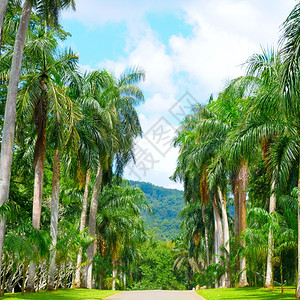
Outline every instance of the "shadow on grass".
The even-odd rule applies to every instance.
[[[65,290],[60,290],[51,292],[41,291],[37,293],[28,293],[23,296],[19,293],[15,294],[7,294],[1,299],[8,299],[12,300],[17,299],[31,299],[33,300],[38,299],[61,300],[70,300],[74,299],[79,300],[99,300],[118,293],[117,291],[98,290],[78,289],[69,289]]]

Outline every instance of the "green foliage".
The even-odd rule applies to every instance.
[[[173,244],[161,241],[157,241],[150,238],[150,240],[145,243],[142,248],[142,258],[138,265],[138,280],[136,284],[131,288],[136,289],[164,289],[162,290],[171,289],[178,289],[182,286],[177,282],[173,268],[173,263],[174,259],[172,254]]]
[[[215,283],[216,279],[219,280],[222,274],[223,276],[224,272],[224,268],[219,264],[215,264],[213,263],[209,265],[208,268],[203,270],[204,271],[199,273],[194,277],[196,277],[195,281],[198,285],[202,286],[211,287]]]
[[[248,189],[249,203],[250,201],[252,207],[256,207],[267,208],[268,202],[269,202],[270,190],[270,175],[265,165],[261,160],[257,165],[252,166],[250,173],[249,183],[248,185]]]
[[[183,200],[183,192],[179,190],[173,189],[167,189],[162,187],[156,186],[150,183],[133,181],[128,181],[131,185],[140,187],[143,191],[150,206],[155,214],[151,214],[144,212],[143,217],[145,221],[145,225],[146,229],[150,231],[155,230],[157,238],[164,240],[167,239],[172,239],[176,238],[179,234],[179,229],[181,220],[178,215],[184,205]]]

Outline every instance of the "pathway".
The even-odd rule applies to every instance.
[[[193,291],[176,291],[154,290],[148,290],[146,291],[127,291],[119,293],[110,297],[106,298],[108,300],[199,300],[204,299]]]

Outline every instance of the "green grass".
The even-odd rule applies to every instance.
[[[243,300],[248,299],[262,300],[275,299],[290,299],[295,298],[295,288],[291,287],[285,287],[283,296],[281,293],[281,289],[276,287],[274,293],[272,290],[261,288],[256,289],[254,288],[241,288],[219,289],[214,289],[200,290],[196,292],[207,300],[218,299],[226,300],[225,299]]]
[[[30,293],[26,294],[26,292],[22,297],[20,293],[10,294],[7,293],[2,299],[9,299],[13,300],[18,299],[37,299],[70,300],[74,299],[75,300],[100,300],[115,294],[119,291],[103,290],[99,290],[77,289],[68,289],[66,290],[62,290],[50,292],[42,291],[38,293]]]

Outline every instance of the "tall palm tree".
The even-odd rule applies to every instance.
[[[46,150],[46,133],[48,114],[52,120],[57,119],[50,124],[55,128],[58,140],[62,140],[63,132],[65,129],[65,124],[61,124],[61,129],[57,126],[66,119],[74,123],[74,113],[72,107],[72,103],[65,92],[65,87],[60,85],[59,78],[59,74],[66,77],[66,72],[74,70],[78,57],[72,53],[67,51],[61,55],[56,53],[58,44],[57,33],[55,29],[47,31],[43,26],[37,27],[37,33],[30,34],[25,50],[25,55],[29,52],[31,58],[24,66],[27,72],[23,79],[24,81],[20,95],[21,100],[19,104],[20,112],[21,116],[29,117],[29,122],[34,119],[37,135],[34,153],[34,173],[35,171],[32,221],[34,228],[40,229],[40,224],[42,197],[44,170]],[[35,264],[31,263],[29,271],[28,290],[34,290]],[[58,153],[56,153],[55,161],[58,165],[53,168],[59,172],[59,160]],[[59,175],[56,171],[55,177]],[[56,197],[59,194],[54,193]],[[57,183],[60,181],[55,179]],[[33,66],[34,61],[36,62]]]
[[[141,134],[141,129],[138,117],[134,107],[144,100],[143,93],[136,84],[144,78],[144,72],[138,68],[126,70],[117,80],[113,75],[106,73],[104,81],[93,89],[88,95],[88,99],[93,99],[95,104],[96,109],[94,115],[96,121],[105,132],[106,142],[98,143],[98,154],[99,152],[98,168],[90,206],[90,211],[88,224],[90,228],[90,235],[95,237],[96,216],[103,172],[112,168],[114,162],[116,162],[116,172],[121,175],[124,167],[133,157],[134,138]],[[92,262],[94,255],[94,244],[91,244],[87,250],[88,261],[86,267],[87,288],[92,288]]]
[[[59,191],[60,187],[60,165],[61,155],[69,156],[68,149],[68,144],[71,143],[71,139],[77,139],[77,133],[74,128],[76,123],[81,116],[73,102],[74,100],[69,96],[68,89],[66,89],[67,84],[69,84],[69,90],[74,80],[73,76],[78,77],[74,73],[74,68],[69,69],[57,70],[62,73],[56,73],[55,82],[51,80],[52,97],[57,101],[51,101],[49,109],[49,123],[48,134],[51,146],[54,150],[53,159],[52,194],[51,203],[50,233],[52,240],[52,248],[50,254],[49,279],[48,284],[48,290],[54,290],[55,258],[56,249],[55,249],[57,240],[58,220]]]
[[[10,78],[5,109],[4,121],[2,135],[0,163],[0,208],[8,198],[10,183],[13,148],[15,128],[16,110],[16,104],[18,87],[21,70],[22,58],[26,34],[29,23],[32,6],[30,0],[25,0],[23,6],[19,29],[16,36],[14,48],[14,53],[11,67]],[[3,217],[0,223],[0,269],[1,271],[2,255],[5,232],[5,226],[6,222]],[[4,11],[3,13],[3,19],[4,17]]]

